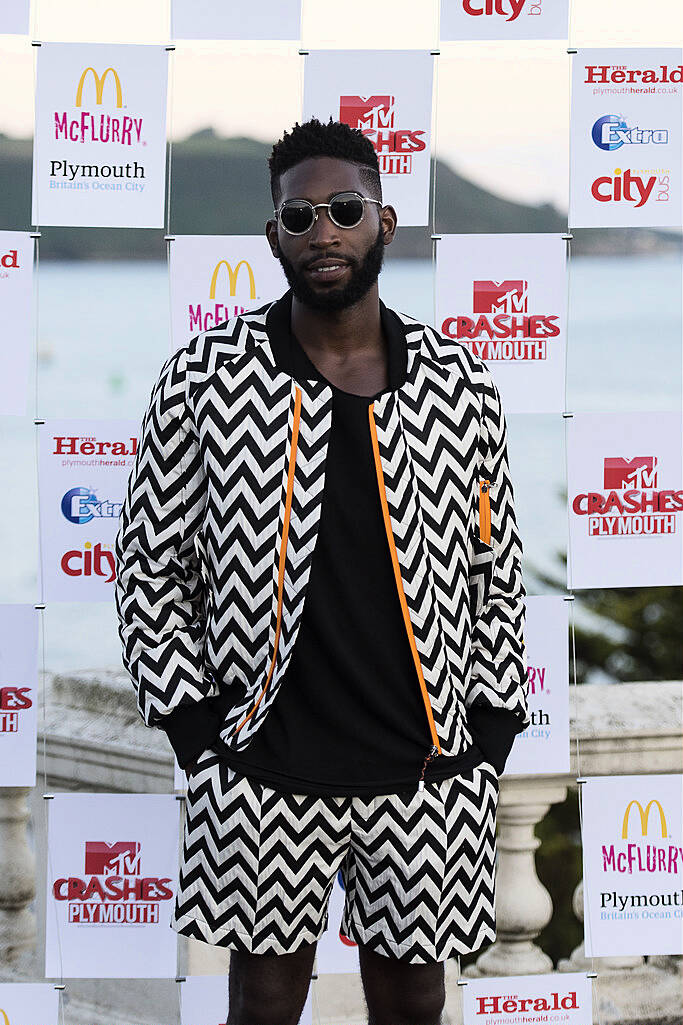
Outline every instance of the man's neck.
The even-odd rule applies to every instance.
[[[360,395],[372,395],[388,385],[387,343],[382,332],[378,289],[376,284],[361,301],[352,307],[331,313],[311,309],[292,297],[291,329],[309,358],[326,379],[341,389]]]

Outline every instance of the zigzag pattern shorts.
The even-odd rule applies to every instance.
[[[341,923],[333,924],[344,936],[381,954],[411,963],[432,963],[478,949],[481,944],[496,938],[494,900],[498,778],[494,767],[487,761],[454,777],[397,794],[374,796],[328,796],[283,793],[239,774],[209,748],[201,756],[188,782],[179,883],[171,925],[178,932],[212,944],[254,953],[289,953],[318,940],[328,926],[328,898],[340,870],[346,895]]]

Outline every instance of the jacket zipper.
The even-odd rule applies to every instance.
[[[480,539],[485,543],[490,545],[491,529],[490,499],[490,479],[480,479],[479,486],[479,515]]]
[[[418,786],[421,791],[424,787],[424,773],[427,762],[441,752],[441,748],[436,728],[412,627],[402,581],[394,537],[389,512],[373,410],[374,402],[368,408],[370,433],[386,536],[388,541],[396,585],[406,631],[425,707],[432,740],[432,745],[425,760]]]
[[[249,713],[233,731],[231,737],[236,735],[255,712],[268,687],[275,667],[281,630],[284,580],[286,557],[291,510],[299,430],[301,402],[301,390],[296,386],[296,392],[290,453],[288,469],[287,488],[278,570],[278,594],[276,628],[273,654],[266,681],[256,702]]]

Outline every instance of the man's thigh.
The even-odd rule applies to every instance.
[[[229,974],[229,1014],[227,1025],[297,1025],[305,1004],[311,981],[313,963],[317,942],[302,945],[297,951],[285,954],[255,954],[237,950],[231,950]]]
[[[445,1001],[445,979],[444,962],[425,964],[414,964],[378,953],[359,943],[358,948],[362,984],[369,1013],[369,1025],[439,1025]]]

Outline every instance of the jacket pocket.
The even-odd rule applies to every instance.
[[[492,546],[483,541],[476,532],[472,531],[470,537],[470,546],[471,550],[469,574],[469,591],[470,609],[473,621],[478,617],[488,601],[496,557],[496,553]]]

